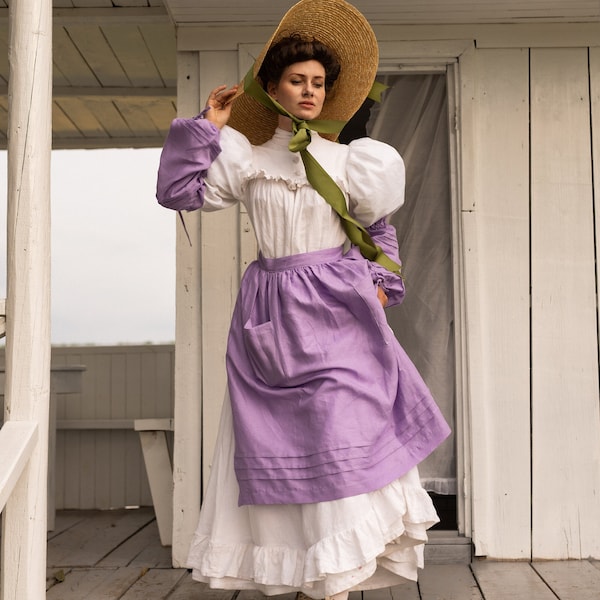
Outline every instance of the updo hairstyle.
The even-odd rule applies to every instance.
[[[297,35],[293,35],[281,39],[270,48],[258,72],[258,76],[265,91],[269,82],[278,83],[285,69],[290,65],[300,62],[316,60],[325,68],[325,91],[329,92],[338,78],[340,71],[340,63],[332,50],[317,40],[306,40]]]

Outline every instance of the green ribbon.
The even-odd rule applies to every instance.
[[[401,266],[386,255],[380,246],[374,243],[368,231],[348,213],[345,196],[339,187],[307,149],[311,141],[311,129],[320,133],[339,133],[345,125],[345,121],[327,120],[302,121],[290,113],[271,97],[266,92],[254,78],[251,68],[244,80],[244,91],[267,108],[291,119],[293,135],[288,146],[291,152],[299,152],[305,167],[308,181],[313,187],[330,205],[336,213],[340,216],[344,230],[351,243],[359,247],[361,254],[369,260],[379,264],[391,272],[401,276]],[[381,93],[386,87],[376,81],[368,97],[380,102]]]
[[[380,103],[382,94],[389,86],[375,80],[367,97],[370,99]]]

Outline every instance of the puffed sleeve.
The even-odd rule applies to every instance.
[[[390,145],[368,138],[361,138],[350,143],[347,164],[347,175],[350,212],[368,231],[374,243],[382,248],[386,255],[396,262],[400,264],[398,253],[398,242],[395,228],[387,222],[386,218],[400,208],[404,201],[405,175],[404,163],[398,152]],[[376,263],[369,261],[369,268],[373,282],[384,289],[388,297],[388,306],[400,304],[404,297],[405,291],[403,279]]]
[[[349,211],[363,226],[367,227],[384,217],[391,215],[404,203],[405,174],[404,163],[398,152],[390,145],[368,138],[362,138],[352,141],[349,145],[347,164],[347,175],[349,199]]]
[[[245,185],[252,167],[252,146],[244,135],[231,127],[225,126],[221,131],[221,142],[222,152],[209,168],[205,178],[205,188],[204,192],[205,202],[204,210],[218,210],[238,202],[243,198]]]

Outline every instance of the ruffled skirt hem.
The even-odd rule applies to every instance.
[[[438,521],[431,499],[421,486],[417,468],[379,490],[343,499],[309,504],[237,506],[238,489],[233,468],[233,434],[229,401],[226,397],[211,476],[197,531],[194,535],[187,562],[195,580],[207,583],[211,588],[244,590],[251,589],[270,595],[301,591],[316,600],[347,590],[364,590],[392,586],[408,580],[416,581],[418,569],[423,567],[423,550],[427,537],[426,530]]]

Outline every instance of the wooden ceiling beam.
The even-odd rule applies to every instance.
[[[69,98],[78,97],[84,99],[136,98],[167,97],[177,98],[176,87],[80,87],[63,86],[53,88],[53,98]]]
[[[77,137],[69,138],[54,136],[52,143],[52,150],[58,150],[83,149],[87,150],[100,149],[145,148],[161,148],[164,144],[165,136],[137,137],[132,136],[120,137],[111,137],[93,138]],[[7,139],[2,137],[0,140],[0,150],[7,150]],[[0,314],[0,324],[2,323]]]
[[[94,8],[53,8],[53,25],[92,24],[102,25],[107,24],[136,24],[167,23],[172,22],[165,8],[161,6],[155,7],[132,7]],[[9,8],[0,8],[0,24],[8,24]]]
[[[171,98],[175,99],[177,94],[176,87],[88,87],[60,86],[53,88],[53,99],[68,98],[95,99],[105,100],[113,98],[117,99],[130,98]],[[6,97],[9,89],[5,85],[0,87],[0,97]]]
[[[141,148],[161,148],[164,144],[166,136],[139,137],[130,136],[124,137],[90,138],[81,137],[73,138],[68,138],[54,137],[52,143],[53,150],[78,149],[84,149],[88,150],[95,149]]]

